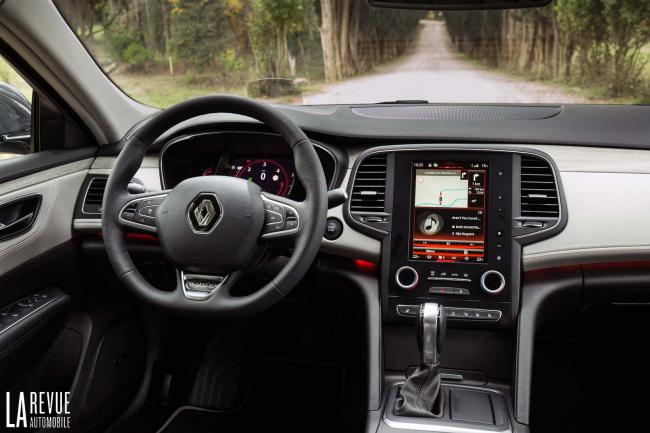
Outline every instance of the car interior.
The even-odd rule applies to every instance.
[[[297,105],[227,94],[208,94],[187,99],[162,110],[133,100],[103,72],[51,0],[0,2],[0,55],[26,80],[32,92],[28,101],[10,87],[0,87],[0,111],[32,111],[14,135],[0,139],[0,156],[0,389],[2,396],[0,427],[29,431],[134,432],[238,432],[269,431],[393,433],[415,431],[450,433],[644,431],[650,356],[650,226],[643,222],[650,211],[650,107],[642,104],[433,103],[411,100],[378,103]],[[34,408],[20,399],[65,395],[68,425],[33,424]],[[371,8],[409,8],[438,11],[460,6],[452,1],[369,1]],[[535,7],[548,1],[466,1],[471,8]],[[29,414],[25,425],[20,422],[21,406]]]

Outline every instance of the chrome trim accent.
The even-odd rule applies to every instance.
[[[297,225],[295,228],[288,230],[283,230],[276,232],[262,234],[260,238],[266,238],[281,237],[285,236],[290,235],[299,231],[301,227],[300,219],[300,215],[298,211],[292,206],[285,203],[273,200],[268,198],[263,194],[261,194],[262,200],[279,205],[283,207],[288,208],[292,210],[296,216]],[[285,215],[284,221],[286,224],[286,213]]]
[[[154,227],[126,220],[122,218],[122,214],[126,208],[130,205],[135,202],[153,198],[161,197],[165,197],[169,194],[166,191],[165,193],[154,195],[136,198],[129,201],[120,209],[119,215],[118,219],[120,223],[126,226],[134,227],[139,229],[151,232],[157,232],[157,229],[154,225]],[[149,216],[144,218],[150,218]]]
[[[263,132],[239,130],[225,130],[223,131],[213,131],[187,134],[171,139],[164,144],[160,152],[159,161],[159,168],[161,185],[162,189],[167,189],[166,183],[164,177],[164,155],[168,148],[177,143],[197,136],[210,135],[215,135],[227,133],[249,134],[266,135],[270,135],[278,137],[284,140],[280,134],[268,132]],[[338,173],[339,165],[337,160],[333,153],[323,145],[310,138],[308,139],[314,146],[319,148],[329,155],[334,164],[334,172],[328,188],[330,190]],[[293,156],[291,150],[289,155]]]
[[[501,292],[504,288],[506,283],[505,278],[501,272],[494,270],[488,270],[481,275],[480,281],[480,285],[482,289],[486,292],[490,294],[497,294]],[[500,285],[497,289],[493,290],[488,289],[485,284],[485,280],[488,275],[492,275],[495,274],[499,276],[501,281]]]
[[[187,299],[200,301],[205,300],[212,296],[218,289],[222,287],[227,280],[230,275],[222,276],[217,275],[197,274],[186,274],[181,270],[180,272],[182,289],[184,294]],[[191,278],[198,279],[220,281],[215,288],[209,291],[187,290],[185,283],[187,279],[193,279]]]
[[[554,163],[546,155],[524,150],[516,149],[506,149],[490,147],[481,148],[479,147],[472,147],[454,146],[447,145],[443,147],[409,147],[409,145],[401,145],[397,144],[393,149],[382,149],[378,148],[367,153],[359,156],[354,163],[354,170],[351,175],[351,181],[347,182],[352,192],[358,169],[364,159],[376,154],[385,153],[387,154],[408,151],[418,152],[457,151],[480,152],[501,152],[522,155],[530,155],[541,158],[547,162],[553,173],[555,187],[558,192],[558,205],[559,211],[557,220],[555,224],[542,230],[527,234],[516,236],[517,239],[539,234],[553,229],[560,224],[564,217],[562,213],[562,197],[557,180],[559,176],[555,169]],[[346,208],[347,215],[352,221],[374,231],[383,234],[387,234],[388,232],[365,224],[353,218],[349,204]]]
[[[463,380],[463,376],[462,374],[450,373],[440,373],[441,380],[457,381],[461,381]]]
[[[441,337],[440,334],[442,331],[442,322],[444,319],[440,316],[445,312],[439,304],[427,302],[421,307],[419,320],[421,321],[422,343],[421,358],[421,363],[429,365],[438,365],[440,361],[440,354],[438,344]]]
[[[410,266],[401,266],[395,273],[395,279],[396,283],[400,288],[408,290],[413,288],[418,284],[419,280],[419,275],[417,271],[413,268]],[[409,285],[404,284],[399,280],[399,276],[402,271],[407,270],[407,269],[413,271],[415,275],[415,279],[413,283]]]
[[[206,235],[212,233],[222,220],[224,212],[224,208],[220,201],[215,193],[207,192],[204,192],[197,194],[190,204],[190,209],[195,203],[194,201],[197,197],[205,195],[209,195],[214,197],[219,207],[219,215],[218,219],[214,224],[212,228],[208,231],[199,231],[195,230],[191,220],[189,209],[187,209],[186,214],[190,228],[193,233]]]
[[[73,220],[73,229],[79,231],[94,231],[102,229],[102,221],[100,218],[92,219],[77,218]]]

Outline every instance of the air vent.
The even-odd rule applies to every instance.
[[[105,189],[107,181],[107,177],[95,177],[89,182],[83,205],[83,212],[87,214],[101,214],[101,208]]]
[[[558,192],[553,171],[551,167],[547,161],[541,158],[528,156],[522,156],[521,161],[521,216],[527,218],[559,218],[560,213]]]
[[[385,154],[365,158],[359,166],[356,174],[351,197],[350,208],[351,212],[368,213],[385,212],[385,191],[386,187],[387,155]]]

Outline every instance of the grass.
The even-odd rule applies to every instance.
[[[201,95],[224,93],[240,95],[246,95],[246,85],[230,86],[214,84],[210,85],[192,83],[185,77],[181,75],[172,76],[162,73],[151,74],[137,73],[124,73],[120,72],[110,75],[115,83],[134,99],[145,104],[160,108],[165,108],[187,99]]]
[[[10,85],[17,89],[21,93],[29,100],[31,101],[32,93],[32,89],[28,83],[23,79],[5,59],[0,56],[0,83],[5,83]]]

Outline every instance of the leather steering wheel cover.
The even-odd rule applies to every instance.
[[[117,159],[107,183],[102,208],[102,225],[105,248],[109,259],[120,281],[144,301],[159,307],[177,312],[196,313],[221,317],[239,317],[254,314],[269,307],[289,292],[304,276],[317,254],[325,228],[327,213],[327,185],[322,168],[314,147],[301,129],[282,113],[265,104],[241,97],[222,95],[214,95],[196,98],[174,105],[136,126],[124,136],[122,150]],[[128,184],[139,168],[148,148],[161,135],[176,124],[194,117],[219,112],[235,113],[257,119],[280,134],[289,145],[292,151],[297,175],[304,187],[307,196],[298,209],[301,215],[301,229],[296,237],[294,252],[285,266],[273,280],[254,293],[243,297],[215,296],[203,301],[188,300],[177,285],[176,290],[167,292],[156,289],[137,270],[128,252],[124,238],[124,230],[119,221],[119,213],[122,207],[131,197],[127,190]]]

